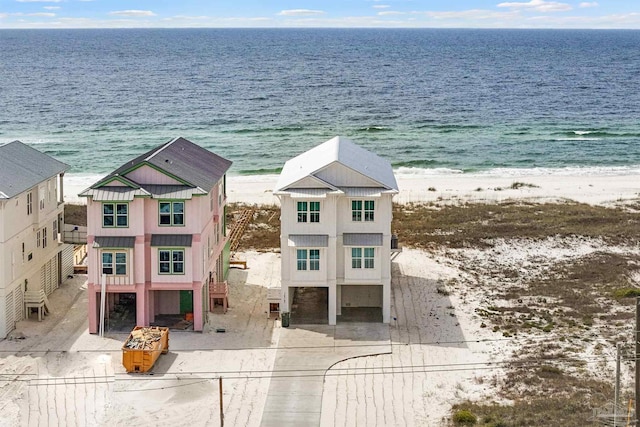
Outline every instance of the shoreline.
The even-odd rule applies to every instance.
[[[587,174],[580,170],[567,170],[562,174],[543,173],[532,170],[522,170],[520,174],[474,173],[451,173],[439,174],[420,169],[418,173],[406,173],[395,171],[400,193],[393,198],[396,203],[431,203],[460,204],[469,202],[480,203],[496,203],[508,200],[528,200],[542,202],[572,201],[596,205],[611,205],[640,198],[640,172]],[[230,175],[227,179],[227,192],[228,202],[252,204],[278,204],[278,199],[272,193],[279,175]],[[64,189],[65,193],[65,202],[73,204],[85,204],[85,200],[76,195],[103,177],[95,174],[72,174],[65,177]]]

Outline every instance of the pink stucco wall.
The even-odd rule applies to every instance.
[[[223,249],[225,243],[220,225],[220,235],[216,244],[214,216],[222,217],[224,207],[218,205],[218,184],[211,189],[213,195],[213,211],[211,207],[210,194],[194,197],[185,201],[185,225],[173,227],[159,226],[158,199],[146,198],[136,198],[127,202],[129,206],[128,227],[102,227],[102,202],[89,199],[87,204],[88,226],[88,281],[89,303],[89,329],[92,334],[98,332],[98,301],[100,297],[101,279],[101,252],[107,249],[92,247],[96,236],[128,236],[135,237],[135,248],[117,249],[112,250],[127,253],[127,276],[107,276],[106,293],[130,292],[136,294],[137,316],[137,325],[146,326],[163,310],[162,304],[155,303],[154,292],[161,290],[193,290],[194,331],[203,330],[202,289],[210,272],[215,269],[216,261]],[[192,247],[185,247],[185,275],[158,275],[158,248],[150,246],[152,234],[192,234]],[[158,172],[149,167],[139,173],[150,183],[154,183],[154,173],[159,184],[167,180]]]

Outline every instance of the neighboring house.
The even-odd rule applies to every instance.
[[[18,141],[0,146],[0,339],[5,338],[15,327],[15,323],[25,318],[24,299],[26,291],[38,293],[41,289],[47,295],[57,288],[68,274],[73,274],[73,248],[60,242],[60,233],[63,226],[63,176],[69,166]]]
[[[392,198],[399,191],[390,163],[344,138],[336,137],[286,162],[281,173],[275,191],[281,203],[282,312],[291,312],[295,287],[315,287],[326,288],[328,293],[328,323],[333,326],[345,308],[380,307],[382,322],[388,323],[390,319],[391,238]]]
[[[138,326],[147,326],[156,321],[156,315],[193,313],[193,327],[197,332],[202,329],[214,297],[226,301],[227,289],[225,281],[229,258],[225,226],[226,174],[231,162],[183,138],[176,138],[128,162],[79,195],[87,198],[87,213],[89,332],[98,333],[99,323],[102,276],[105,276],[107,307],[112,307],[123,293],[135,298],[136,322]]]

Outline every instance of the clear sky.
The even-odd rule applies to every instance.
[[[610,28],[640,29],[640,0],[556,1],[542,0],[334,0],[110,0],[0,0],[0,28],[83,28],[170,27],[363,27],[466,28]]]

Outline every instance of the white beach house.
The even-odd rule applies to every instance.
[[[73,273],[73,247],[60,242],[59,234],[63,227],[63,174],[69,167],[65,164],[18,141],[0,146],[0,339],[5,338],[15,327],[15,323],[25,318],[24,297],[27,290],[31,293],[43,291],[46,296],[57,288],[66,276]]]
[[[328,324],[332,325],[346,312],[363,308],[379,310],[381,320],[387,324],[390,319],[391,240],[392,197],[399,192],[396,180],[389,162],[342,137],[336,137],[286,162],[279,178],[275,191],[281,202],[281,233],[282,287],[281,312],[291,312],[294,305],[299,313],[304,309],[304,302],[294,300],[300,288],[310,287],[319,288],[320,294],[326,292]],[[290,320],[296,322],[295,311]]]

